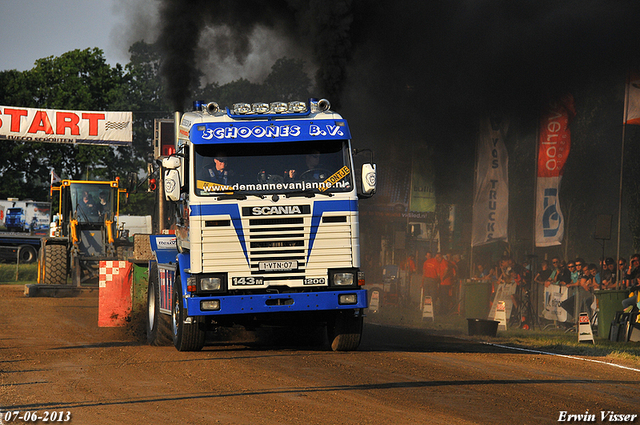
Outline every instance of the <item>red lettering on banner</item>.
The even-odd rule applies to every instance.
[[[78,125],[80,118],[76,113],[66,112],[56,112],[56,134],[61,135],[66,135],[66,128],[70,129],[70,135],[79,135],[80,131]]]
[[[10,132],[20,132],[20,117],[29,115],[27,110],[12,109],[10,108],[5,108],[5,114],[10,115],[11,117]]]
[[[541,117],[540,128],[538,158],[538,177],[552,177],[559,176],[563,174],[564,165],[569,154],[571,142],[569,124],[575,113],[573,98],[571,95],[567,95],[558,102],[551,102]]]
[[[87,119],[89,122],[89,136],[98,136],[98,124],[99,120],[105,120],[105,114],[97,113],[83,113],[82,116],[83,119]]]
[[[52,126],[48,116],[45,111],[36,111],[35,115],[31,125],[27,133],[37,133],[38,131],[42,131],[46,134],[54,134]]]

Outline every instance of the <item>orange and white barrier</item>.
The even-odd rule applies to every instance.
[[[429,318],[433,321],[434,319],[433,307],[432,298],[431,296],[425,296],[424,299],[422,314],[422,319]]]
[[[578,342],[590,341],[595,344],[590,321],[588,313],[584,312],[579,314],[578,333]]]
[[[495,320],[499,322],[498,326],[498,330],[507,330],[506,304],[505,301],[498,301],[497,303],[495,315]]]

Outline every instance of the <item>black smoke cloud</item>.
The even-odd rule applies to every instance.
[[[182,109],[189,99],[190,88],[198,83],[198,44],[205,29],[226,28],[226,35],[215,40],[216,56],[241,61],[251,53],[251,35],[256,27],[267,28],[275,35],[273,43],[285,40],[295,51],[290,56],[305,55],[316,69],[316,97],[327,97],[335,108],[349,118],[357,145],[372,146],[386,155],[401,156],[410,152],[413,145],[433,145],[443,165],[471,155],[478,118],[488,111],[501,110],[514,117],[534,122],[541,103],[568,92],[575,92],[588,85],[610,85],[613,91],[622,86],[627,68],[638,65],[640,1],[612,0],[428,0],[269,0],[222,1],[218,0],[161,0],[159,42],[165,51],[163,70],[175,109]]]
[[[250,37],[254,28],[260,26],[274,30],[277,34],[291,42],[298,52],[305,51],[318,66],[317,80],[321,91],[338,103],[346,81],[346,72],[353,49],[350,36],[350,27],[353,21],[353,5],[351,0],[337,1],[276,0],[267,2],[256,0],[249,0],[241,2],[195,0],[191,1],[165,0],[161,4],[160,19],[161,30],[159,40],[165,56],[162,71],[171,92],[171,98],[176,109],[182,109],[198,74],[196,52],[200,36],[205,28],[225,27],[230,33],[219,40],[219,44],[215,47],[217,55],[223,58],[232,57],[241,62],[250,52]]]
[[[197,46],[204,28],[225,27],[231,33],[217,45],[217,55],[242,61],[250,52],[250,37],[255,26],[270,28],[296,48],[307,53],[317,68],[316,81],[319,96],[329,97],[333,104],[346,106],[348,101],[379,99],[387,105],[400,105],[406,110],[418,108],[432,116],[474,115],[483,108],[523,109],[533,107],[545,97],[558,95],[586,83],[623,77],[625,68],[638,62],[640,1],[553,0],[432,0],[428,1],[338,0],[248,0],[240,2],[213,0],[162,0],[160,14],[160,41],[165,53],[163,70],[175,107],[181,110],[197,77]]]

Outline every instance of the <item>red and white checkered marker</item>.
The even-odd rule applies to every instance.
[[[106,282],[112,282],[114,275],[118,276],[120,273],[120,269],[125,269],[127,261],[103,261],[100,268],[99,273],[99,287],[106,287]]]
[[[132,288],[131,275],[132,265],[126,261],[100,261],[99,275],[100,273],[99,294],[98,319],[98,326],[103,327],[109,327],[126,326],[130,316],[132,308]]]

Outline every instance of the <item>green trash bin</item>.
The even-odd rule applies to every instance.
[[[598,302],[598,337],[601,338],[608,339],[610,330],[611,323],[615,318],[615,313],[622,310],[621,302],[627,298],[628,290],[596,290],[594,293]]]
[[[469,318],[487,319],[490,309],[492,285],[491,281],[483,281],[465,280],[464,285],[465,302],[464,304],[466,317]]]

